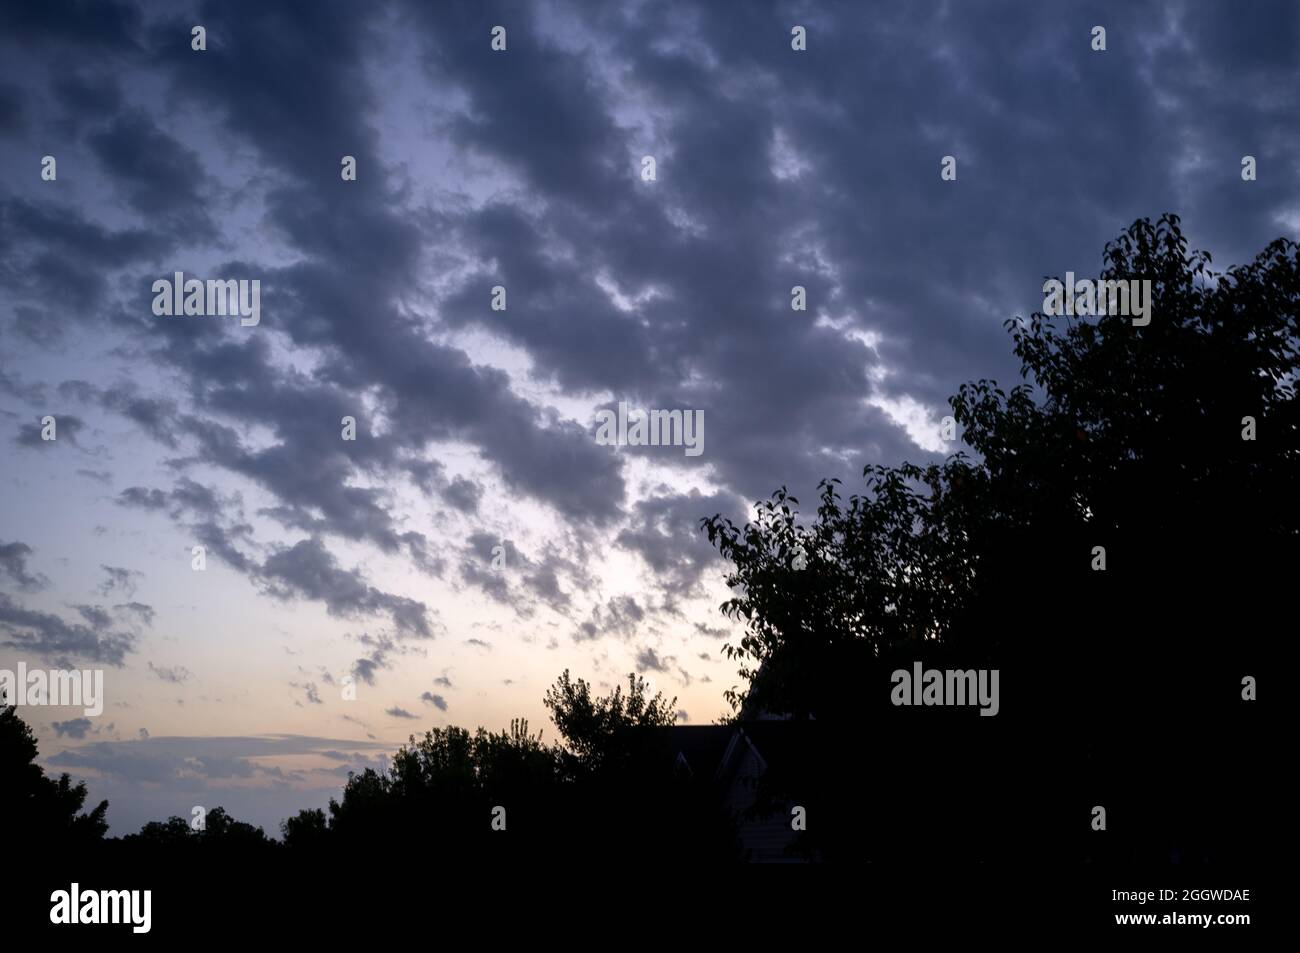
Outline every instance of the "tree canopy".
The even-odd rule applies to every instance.
[[[1295,326],[1300,284],[1296,242],[1278,238],[1249,264],[1214,273],[1208,252],[1189,251],[1175,214],[1155,222],[1139,220],[1106,247],[1101,278],[1151,280],[1154,318],[1141,329],[1122,315],[1051,317],[1040,312],[1007,322],[1024,381],[1007,391],[988,379],[963,385],[949,403],[967,449],[933,465],[868,466],[864,491],[843,499],[839,480],[824,481],[814,522],[800,523],[795,499],[783,488],[757,506],[757,517],[741,529],[719,515],[701,520],[709,539],[731,564],[727,582],[736,591],[722,611],[747,625],[739,644],[729,647],[745,684],[728,699],[798,716],[853,707],[863,664],[908,653],[958,650],[974,661],[1020,643],[1015,631],[1024,619],[1040,626],[1067,606],[1098,585],[1091,566],[1096,546],[1130,583],[1139,571],[1153,587],[1171,578],[1243,577],[1247,564],[1263,584],[1276,547],[1293,546],[1300,532],[1300,510],[1289,504],[1300,466],[1300,435],[1295,390],[1300,339]],[[1092,621],[1135,593],[1117,586],[1089,614]]]
[[[69,775],[63,772],[57,780],[48,777],[36,760],[39,750],[30,726],[18,715],[16,706],[5,705],[0,698],[0,828],[45,849],[82,846],[102,839],[108,828],[106,817],[108,802],[102,801],[90,811],[82,812],[88,792],[84,781],[73,784]]]
[[[736,709],[818,719],[833,732],[832,755],[865,748],[873,766],[908,783],[907,794],[890,797],[875,778],[787,777],[774,799],[803,792],[843,819],[879,811],[894,822],[839,823],[834,834],[850,856],[916,853],[916,833],[1002,831],[999,846],[1033,851],[1044,839],[1012,832],[1049,830],[1079,815],[1087,798],[1122,788],[1136,799],[1129,816],[1155,852],[1200,830],[1199,849],[1211,854],[1251,840],[1238,821],[1210,820],[1203,803],[1170,790],[1164,761],[1113,739],[1174,717],[1179,727],[1166,755],[1195,760],[1197,744],[1219,744],[1247,760],[1260,742],[1255,709],[1241,705],[1243,679],[1273,666],[1300,524],[1291,496],[1300,484],[1300,433],[1295,388],[1300,357],[1300,245],[1278,238],[1248,264],[1214,272],[1208,252],[1190,251],[1176,215],[1137,221],[1105,248],[1101,279],[1151,281],[1152,321],[1141,327],[1119,313],[1090,317],[1033,315],[1007,321],[1023,381],[1007,391],[989,379],[963,385],[949,403],[966,448],[937,464],[866,467],[864,491],[843,499],[838,480],[823,481],[815,520],[802,524],[797,501],[781,488],[743,529],[716,515],[701,526],[730,567],[724,613],[746,625],[744,635],[727,650],[741,665],[742,684],[727,694]],[[938,712],[901,711],[890,706],[890,672],[916,661],[944,668],[999,670],[1008,698],[995,725],[983,726]],[[1027,803],[1004,796],[1031,779],[1053,794]],[[956,785],[953,778],[1002,778],[996,788]],[[844,798],[869,789],[868,807]],[[1241,798],[1219,786],[1220,806]]]

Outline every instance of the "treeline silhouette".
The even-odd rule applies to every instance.
[[[789,840],[794,855],[850,864],[1252,864],[1272,850],[1278,757],[1271,713],[1286,674],[1273,659],[1295,624],[1291,598],[1300,528],[1300,427],[1296,402],[1300,245],[1283,238],[1271,243],[1250,264],[1215,273],[1205,252],[1189,252],[1176,215],[1136,222],[1105,249],[1101,278],[1152,281],[1152,319],[1142,328],[1123,315],[1015,319],[1007,322],[1024,382],[1006,391],[987,379],[964,385],[950,402],[966,451],[930,466],[867,467],[865,492],[843,498],[838,479],[823,483],[814,520],[801,523],[796,500],[781,489],[744,528],[714,515],[701,526],[729,565],[727,614],[745,624],[745,635],[727,651],[739,663],[741,683],[727,692],[738,731],[759,718],[785,717],[795,742],[765,762],[756,809],[736,816],[710,772],[682,772],[673,757],[673,705],[635,679],[603,699],[565,672],[544,699],[561,738],[549,745],[520,721],[503,732],[434,729],[400,749],[388,771],[352,775],[338,800],[284,821],[281,844],[215,810],[200,833],[178,817],[117,841],[118,849],[144,852],[391,850],[426,856],[728,861],[745,857],[741,828],[759,815],[804,807],[808,826]],[[43,777],[27,730],[10,708],[2,716],[0,814],[6,827],[80,843],[103,839],[105,805],[81,815],[86,789]],[[895,706],[890,675],[919,661],[927,668],[1000,671],[1000,712],[984,718],[973,708]],[[492,829],[493,808],[505,807],[506,835]]]
[[[593,696],[590,685],[566,671],[546,693],[545,702],[564,743],[547,744],[520,719],[504,732],[437,727],[401,746],[385,771],[351,773],[339,799],[331,799],[327,810],[306,809],[282,822],[280,842],[218,807],[207,812],[200,826],[182,816],[146,823],[138,833],[106,839],[106,800],[88,814],[81,813],[87,793],[84,782],[73,786],[67,773],[53,782],[36,762],[37,747],[30,730],[11,705],[0,709],[0,764],[4,767],[0,814],[9,830],[39,851],[83,850],[99,843],[106,857],[139,863],[175,861],[232,862],[289,851],[301,859],[364,855],[377,849],[472,863],[541,858],[558,851],[588,857],[625,858],[633,836],[640,863],[731,860],[738,857],[731,820],[709,780],[677,769],[668,731],[675,721],[675,699],[648,695],[645,680],[633,674],[605,697]]]

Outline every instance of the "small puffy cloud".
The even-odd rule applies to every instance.
[[[421,696],[421,700],[432,705],[441,711],[446,712],[448,707],[446,702],[443,696],[431,693],[426,691]]]
[[[93,725],[89,718],[80,717],[63,722],[52,722],[52,726],[59,737],[68,737],[76,739],[84,738]]]
[[[183,684],[193,677],[192,673],[182,666],[169,667],[155,666],[152,662],[148,662],[147,666],[150,671],[165,682],[178,685]]]

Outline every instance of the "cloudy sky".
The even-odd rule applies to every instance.
[[[0,666],[103,668],[107,705],[97,719],[70,708],[26,708],[48,766],[88,779],[93,799],[109,798],[112,833],[216,803],[267,827],[338,792],[349,770],[376,764],[411,733],[446,724],[500,728],[519,714],[548,729],[540,696],[565,667],[606,689],[634,670],[677,699],[683,722],[711,723],[736,675],[719,650],[735,630],[719,613],[723,571],[697,526],[717,511],[737,518],[783,483],[809,502],[819,478],[839,475],[853,488],[864,464],[934,460],[955,449],[938,434],[948,395],[967,378],[1017,379],[1002,321],[1040,308],[1044,275],[1096,275],[1104,243],[1136,218],[1178,211],[1192,241],[1223,267],[1300,228],[1299,20],[1295,3],[680,3],[178,2],[15,0],[0,10]],[[152,283],[180,271],[191,277],[260,280],[261,323],[245,328],[235,316],[155,316]],[[704,411],[704,452],[599,445],[597,410],[618,405]],[[1256,156],[1259,180],[1242,182],[1242,156]],[[792,286],[807,288],[807,311],[791,310]],[[793,26],[806,27],[807,51],[791,49]],[[40,439],[44,416],[57,418],[57,440]],[[341,439],[342,417],[356,417],[357,440]],[[356,181],[342,179],[342,156],[356,157]],[[207,50],[191,49],[193,26],[206,28]],[[1106,27],[1106,51],[1091,49],[1094,25]],[[492,310],[492,287],[506,288],[506,310]],[[192,569],[193,546],[206,548],[207,570]],[[956,181],[939,176],[947,155],[956,158]],[[490,48],[496,25],[506,28],[506,50]]]

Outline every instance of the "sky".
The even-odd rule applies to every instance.
[[[1300,230],[1300,7],[1293,3],[406,2],[17,2],[0,8],[0,667],[103,669],[105,711],[25,706],[47,769],[87,780],[92,804],[107,797],[112,835],[217,804],[275,834],[280,819],[338,796],[349,772],[377,766],[413,733],[451,724],[501,729],[520,715],[555,740],[540,699],[565,668],[606,693],[633,671],[676,700],[681,723],[708,724],[729,713],[722,694],[738,677],[721,649],[741,631],[721,614],[725,569],[698,526],[715,512],[743,522],[755,501],[786,485],[811,512],[818,480],[837,476],[856,491],[864,465],[935,461],[961,448],[940,431],[948,397],[965,380],[1020,382],[1004,321],[1039,310],[1046,275],[1097,275],[1104,245],[1136,219],[1176,211],[1190,240],[1225,268]],[[703,451],[599,443],[597,413],[618,406],[703,412]],[[153,283],[184,276],[260,282],[260,317],[155,314]],[[56,418],[56,440],[42,440],[43,417]],[[806,289],[807,310],[792,309],[793,287]]]

